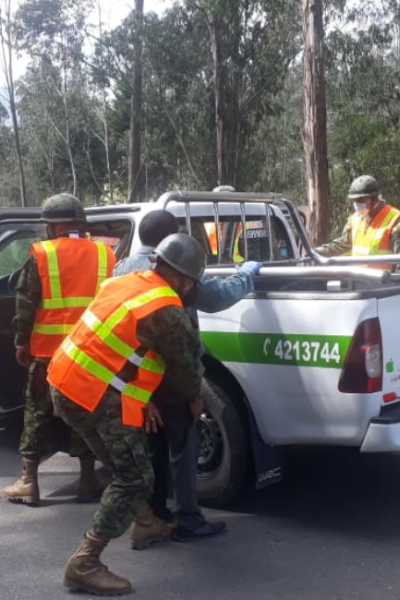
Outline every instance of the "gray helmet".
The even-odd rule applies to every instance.
[[[212,191],[215,192],[236,192],[236,190],[233,186],[227,185],[216,186]]]
[[[61,193],[51,197],[44,202],[42,209],[42,220],[51,223],[66,223],[76,221],[86,222],[86,219],[83,206],[80,200],[71,194],[67,193]]]
[[[375,178],[371,176],[367,175],[363,175],[353,180],[350,186],[348,194],[348,199],[355,199],[368,196],[373,197],[378,197],[380,192],[379,191],[378,184]]]
[[[168,236],[162,240],[154,250],[155,254],[177,271],[200,282],[204,273],[205,263],[205,253],[201,245],[197,240],[185,233],[176,233]]]

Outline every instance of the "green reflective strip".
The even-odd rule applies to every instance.
[[[352,337],[350,336],[311,335],[291,334],[286,335],[266,333],[261,334],[251,333],[202,332],[201,337],[207,352],[216,358],[224,362],[233,362],[255,364],[269,364],[273,365],[336,368],[342,368]]]
[[[159,287],[147,291],[132,299],[126,301],[120,306],[102,323],[92,312],[87,310],[81,317],[87,327],[101,339],[108,347],[121,356],[128,360],[135,350],[115,335],[112,331],[126,316],[130,311],[155,299],[163,297],[176,297],[177,295],[170,287]],[[155,360],[147,357],[142,361],[140,367],[154,373],[161,374],[164,372],[164,361],[160,358]]]
[[[375,255],[386,255],[391,254],[390,250],[384,249],[375,248],[375,244],[370,253],[370,254]],[[378,243],[379,245],[380,241],[378,241]]]
[[[156,360],[148,357],[144,357],[140,365],[140,368],[147,370],[147,371],[161,375],[165,372],[165,362],[161,356],[157,356]]]
[[[96,241],[97,250],[98,254],[98,266],[97,285],[97,289],[101,283],[107,278],[107,252],[106,248],[104,244]]]
[[[377,242],[373,242],[373,246],[371,247],[359,246],[353,246],[353,255],[357,256],[380,255],[387,255],[392,253],[386,249],[380,249],[375,246],[378,246],[381,240],[377,240]]]
[[[153,300],[157,298],[166,297],[178,297],[177,293],[173,291],[171,287],[158,287],[145,292],[134,298],[126,302],[126,304],[129,309],[133,309],[137,307]]]
[[[147,291],[132,299],[126,301],[115,310],[106,320],[102,325],[110,331],[124,319],[129,311],[145,304],[146,303],[158,298],[165,297],[176,297],[177,295],[170,287],[160,287]],[[99,336],[105,341],[106,337]]]
[[[63,298],[61,293],[60,276],[56,250],[51,240],[40,242],[46,253],[48,267],[51,298],[41,300],[40,307],[44,309],[59,309],[76,307],[85,308],[89,305],[94,297],[69,297]],[[97,288],[107,277],[107,251],[104,244],[95,242],[98,254],[98,263]]]
[[[60,278],[58,262],[57,255],[53,242],[48,240],[41,243],[41,244],[45,251],[47,259],[48,271],[49,275],[50,293],[52,298],[57,298],[61,297],[61,293]]]
[[[388,211],[388,212],[385,216],[380,225],[379,228],[383,228],[386,227],[395,216],[398,215],[398,211],[394,209],[392,209]]]
[[[94,297],[72,297],[62,298],[58,297],[58,298],[47,299],[43,299],[40,304],[40,307],[46,309],[51,309],[70,308],[74,307],[85,308],[90,304]]]
[[[126,384],[121,393],[127,396],[135,399],[141,402],[146,403],[149,401],[152,394],[153,393],[138,387],[131,384]]]
[[[90,310],[86,310],[84,314],[81,317],[82,320],[90,330],[102,340],[105,345],[121,356],[128,360],[135,351],[135,349],[127,344],[113,333],[110,329],[107,321],[103,324]],[[148,371],[159,374],[163,373],[165,369],[165,364],[161,357],[155,360],[147,357],[141,361],[140,367]]]
[[[90,357],[82,351],[68,338],[60,345],[69,358],[79,365],[84,369],[108,385],[114,377],[114,373]]]
[[[33,331],[37,333],[48,334],[54,334],[52,335],[58,334],[65,335],[69,333],[72,329],[73,325],[64,324],[58,325],[53,325],[39,324],[35,323],[33,326]]]
[[[112,381],[115,377],[114,373],[90,357],[82,351],[68,338],[60,345],[69,358],[105,384],[110,385]],[[136,386],[130,384],[126,384],[122,391],[123,394],[133,399],[145,402],[149,400],[151,393]]]
[[[97,335],[109,348],[126,359],[131,355],[133,351],[132,347],[127,344],[110,331],[107,322],[103,323],[90,310],[86,310],[81,317],[81,319],[91,331]]]

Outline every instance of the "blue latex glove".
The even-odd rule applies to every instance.
[[[254,277],[254,275],[258,275],[260,270],[263,266],[263,264],[259,262],[253,261],[247,261],[242,264],[239,268],[240,270],[244,269],[245,271],[250,272]]]

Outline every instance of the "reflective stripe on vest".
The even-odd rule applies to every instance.
[[[164,358],[151,349],[145,348],[137,337],[136,329],[138,321],[163,308],[176,306],[182,310],[182,303],[179,297],[156,272],[150,270],[143,273],[133,273],[117,278],[108,279],[104,284],[88,309],[83,313],[70,334],[56,351],[48,369],[48,381],[69,399],[90,412],[94,411],[109,387],[119,391],[121,395],[122,420],[125,425],[140,427],[143,423],[143,408],[162,379],[165,367]],[[133,369],[128,365],[135,365]]]
[[[352,250],[351,255],[356,256],[383,255],[392,253],[390,240],[391,230],[394,224],[400,217],[400,211],[390,206],[385,205],[377,214],[365,230],[365,221],[359,217],[353,216],[351,221],[352,227]],[[392,264],[385,264],[363,265],[370,268],[375,268],[388,270],[392,270]]]
[[[58,263],[57,252],[52,241],[48,240],[40,243],[45,251],[47,259],[50,287],[51,299],[44,298],[41,300],[40,307],[46,309],[54,309],[76,307],[86,308],[92,300],[94,296],[86,297],[62,297],[59,267]],[[107,277],[107,253],[104,244],[96,242],[98,257],[97,288]]]
[[[69,241],[64,238],[34,243],[30,254],[36,254],[39,275],[42,286],[42,298],[37,309],[30,342],[31,352],[34,356],[51,357],[55,351],[92,300],[98,288],[105,279],[110,276],[115,260],[111,252],[102,242],[90,242],[84,239],[74,240],[66,247]],[[66,265],[73,263],[74,253],[74,243],[78,260],[87,257],[91,264],[87,273],[78,272],[76,284],[70,276],[63,280]],[[84,293],[84,295],[73,295],[74,288]],[[97,257],[97,267],[95,261]]]
[[[62,344],[62,348],[72,361],[79,365],[101,381],[115,388],[127,397],[145,404],[149,401],[152,393],[137,386],[125,382],[108,369],[82,351],[68,338]],[[161,374],[165,370],[163,364]]]

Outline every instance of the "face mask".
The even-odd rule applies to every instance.
[[[353,205],[354,209],[357,213],[360,216],[364,216],[368,215],[369,211],[369,209],[366,204],[367,203],[362,203],[354,202]]]

